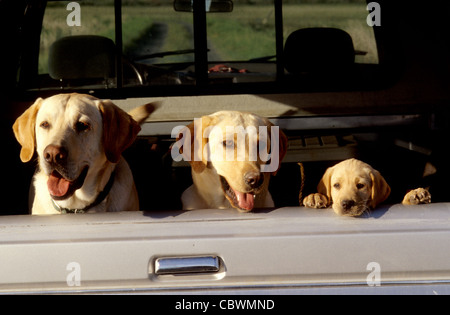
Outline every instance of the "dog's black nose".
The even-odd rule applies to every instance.
[[[345,210],[349,210],[351,208],[355,205],[355,201],[353,200],[343,200],[341,204],[342,206]]]
[[[67,151],[64,147],[60,146],[52,145],[48,145],[44,150],[43,154],[44,160],[50,164],[62,165],[66,163],[68,155]]]
[[[244,176],[244,178],[246,185],[253,189],[255,189],[261,186],[264,180],[264,178],[262,174],[258,172],[247,172]]]

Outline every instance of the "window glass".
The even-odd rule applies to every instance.
[[[98,1],[49,1],[44,16],[41,40],[39,62],[40,88],[67,87],[76,87],[93,88],[102,86],[108,88],[117,86],[116,71],[117,52],[116,33],[114,0],[102,0]],[[123,61],[123,86],[164,85],[195,83],[195,76],[191,67],[194,60],[193,14],[175,11],[172,1],[162,1],[144,0],[140,1],[124,0],[122,4],[122,56],[118,57]],[[68,42],[63,44],[52,54],[52,46],[57,42],[68,37]],[[82,38],[77,45],[77,37],[90,34],[91,38]],[[184,63],[181,68],[169,66],[174,63]],[[92,34],[101,38],[92,38]],[[105,42],[105,38],[111,41]]]
[[[196,84],[193,12],[181,12],[174,10],[174,1],[122,0],[122,56],[117,56],[114,4],[114,0],[49,1],[45,13],[40,43],[38,88],[97,87],[117,87],[116,62],[117,58],[123,61],[123,86],[134,86]],[[233,12],[210,12],[206,13],[209,79],[211,83],[275,82],[277,77],[275,4],[273,0],[233,0]],[[343,30],[351,36],[356,54],[355,62],[361,64],[378,64],[378,57],[373,28],[367,24],[368,11],[365,0],[284,0],[283,5],[283,37],[285,41],[295,30],[317,28],[333,28]],[[58,50],[56,55],[51,53],[52,44],[66,37],[75,37],[81,35],[93,35],[110,40],[98,45],[96,41],[86,41],[79,45],[72,41],[63,49]],[[104,59],[98,60],[91,48],[98,48]],[[79,60],[87,58],[89,63],[84,64]]]
[[[286,39],[291,33],[299,29],[310,28],[335,28],[343,30],[351,36],[356,53],[355,59],[355,63],[378,64],[378,56],[373,27],[367,24],[368,13],[366,0],[291,0],[284,1],[283,10],[284,38]]]
[[[272,1],[234,1],[234,8],[232,12],[226,13],[207,13],[207,27],[209,55],[209,61],[245,61],[258,58],[276,55],[275,32],[274,6]]]
[[[235,83],[258,82],[271,82],[276,80],[276,67],[275,60],[276,50],[275,11],[273,1],[239,1],[233,1],[233,11],[225,13],[207,13],[207,22],[209,77],[211,83]]]
[[[234,0],[234,10],[230,13],[207,13],[208,57],[211,81],[223,82],[225,78],[234,83],[276,81],[276,26],[274,1],[268,0]],[[338,29],[337,35],[348,34],[353,42],[350,53],[347,48],[346,43],[335,37],[335,32],[322,32],[324,42],[329,41],[328,45],[322,43],[321,48],[315,48],[309,49],[315,60],[304,59],[298,62],[315,64],[322,62],[327,68],[324,58],[336,60],[336,64],[345,64],[350,57],[349,69],[353,61],[358,64],[378,64],[377,48],[373,28],[367,24],[368,11],[366,2],[362,0],[284,0],[283,5],[283,47],[290,34],[300,29]],[[316,40],[309,40],[302,37],[303,42],[297,43],[293,53],[294,63],[298,63],[295,59],[303,58],[297,52],[304,49],[305,45],[314,45],[323,39],[318,36]],[[335,54],[336,58],[330,58],[330,54]],[[314,49],[320,50],[317,55]],[[298,73],[306,73],[301,69]]]
[[[146,1],[144,6],[138,1],[123,1],[122,15],[123,25],[123,32],[124,54],[129,58],[135,61],[146,64],[176,63],[179,62],[193,62],[194,58],[193,17],[191,13],[177,12],[173,9],[172,1],[167,1],[164,4],[156,1]]]
[[[114,41],[115,37],[114,0],[104,0],[96,2],[95,6],[93,1],[84,1],[80,2],[66,1],[49,1],[45,12],[41,35],[39,63],[39,74],[45,74],[49,73],[48,64],[49,53],[51,45],[57,40],[67,36],[90,35],[95,35],[107,37]]]
[[[194,48],[193,14],[175,11],[172,1],[122,1],[122,23],[123,53],[125,58],[124,71],[125,85],[172,85],[195,84],[195,73],[192,65],[195,59]],[[136,70],[141,77],[140,81],[133,80],[133,74]],[[133,69],[130,74],[130,64]]]

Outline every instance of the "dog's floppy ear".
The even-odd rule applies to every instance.
[[[110,101],[106,100],[100,100],[97,105],[102,116],[103,124],[103,133],[102,140],[105,153],[108,160],[113,163],[117,163],[118,162],[123,151],[133,143],[141,129],[140,125],[128,114]]]
[[[371,170],[370,175],[372,182],[372,190],[370,206],[374,208],[379,204],[384,201],[389,197],[391,190],[390,186],[388,185],[386,181],[380,173],[380,172],[376,170]]]
[[[205,156],[204,148],[208,142],[208,138],[204,131],[213,123],[214,118],[210,116],[204,116],[200,119],[196,119],[190,124],[185,127],[180,133],[177,138],[177,142],[184,137],[182,147],[180,148],[180,152],[186,161],[188,161],[195,172],[200,173],[204,170],[207,164],[208,160],[207,156]],[[190,148],[190,151],[184,150],[184,148]]]
[[[326,196],[328,199],[328,201],[329,205],[332,201],[331,192],[331,178],[333,174],[335,168],[333,167],[329,167],[324,174],[317,187],[317,191],[321,194]]]
[[[22,162],[27,162],[31,160],[33,156],[35,149],[36,144],[35,133],[35,127],[37,114],[41,106],[43,100],[42,98],[38,98],[33,105],[32,105],[19,117],[18,117],[13,126],[13,130],[16,138],[22,147],[20,154],[20,158]]]

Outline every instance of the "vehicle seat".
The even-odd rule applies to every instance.
[[[284,64],[287,71],[291,74],[297,74],[308,73],[312,74],[319,73],[340,73],[345,70],[352,69],[355,61],[355,52],[352,38],[348,33],[342,30],[334,28],[306,28],[295,31],[289,35],[285,43],[284,52]]]
[[[63,81],[68,80],[80,80],[99,79],[104,80],[105,84],[108,85],[108,79],[115,78],[116,62],[116,47],[114,43],[111,39],[99,36],[89,35],[83,35],[79,36],[72,36],[60,38],[51,45],[49,53],[49,74],[51,78]]]

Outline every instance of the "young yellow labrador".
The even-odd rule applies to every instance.
[[[14,134],[21,145],[20,159],[24,162],[31,161],[36,150],[38,157],[39,168],[34,177],[35,198],[32,207],[32,214],[49,214],[139,210],[139,204],[131,170],[121,154],[135,139],[140,129],[140,125],[153,110],[152,103],[134,109],[129,115],[110,101],[100,100],[91,95],[75,94],[60,94],[44,99],[40,98],[17,119],[13,127]]]
[[[390,194],[391,189],[382,175],[368,164],[356,159],[347,159],[327,169],[317,187],[318,193],[308,195],[303,201],[304,206],[317,209],[329,207],[331,205],[335,213],[339,215],[350,216],[359,216],[386,200]],[[431,201],[431,196],[428,191],[422,188],[418,188],[407,193],[402,204],[409,205],[428,203]]]
[[[184,210],[201,209],[218,209],[235,208],[242,212],[247,212],[256,208],[273,207],[274,203],[268,188],[271,175],[276,173],[286,152],[287,144],[287,139],[284,133],[266,119],[254,114],[235,111],[221,111],[196,120],[181,131],[178,137],[176,150],[180,151],[185,160],[189,161],[192,171],[193,185],[186,189],[182,195],[182,202]]]

